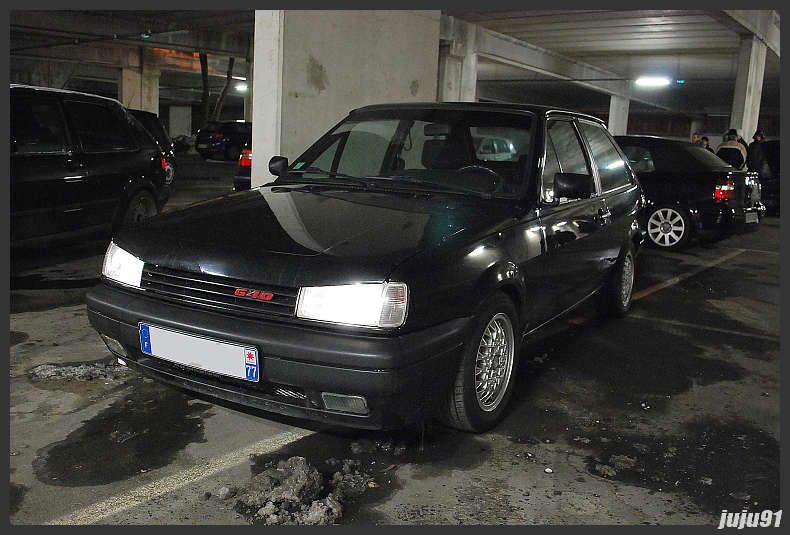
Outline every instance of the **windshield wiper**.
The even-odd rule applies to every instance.
[[[374,184],[366,178],[359,177],[335,171],[326,171],[316,167],[307,167],[309,168],[289,171],[287,174],[294,174],[301,175],[305,173],[317,174],[321,174],[331,178],[338,178],[349,179],[368,187]]]
[[[468,194],[478,196],[485,198],[493,198],[492,194],[459,186],[437,183],[423,180],[407,175],[377,175],[375,176],[365,176],[366,179],[393,181],[396,182],[405,182],[419,185],[425,188],[434,188],[440,190]]]

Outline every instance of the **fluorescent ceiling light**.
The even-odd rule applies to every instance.
[[[248,88],[249,87],[245,84],[238,84],[237,83],[236,88],[238,91],[246,91]]]
[[[669,85],[670,81],[668,78],[660,77],[643,77],[636,80],[636,85],[649,86],[662,86]]]

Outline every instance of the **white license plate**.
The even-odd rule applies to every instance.
[[[748,223],[757,223],[759,222],[759,218],[757,213],[755,212],[745,213],[745,222]]]
[[[139,323],[141,347],[143,353],[196,369],[208,371],[223,375],[255,382],[259,381],[259,363],[258,352],[256,348],[235,343],[210,339],[156,326]]]
[[[202,144],[197,144],[196,148],[201,149],[207,148],[208,145],[204,143],[200,143]]]

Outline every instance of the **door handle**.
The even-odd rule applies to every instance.
[[[611,211],[607,208],[603,208],[603,207],[598,209],[598,214],[601,219],[602,219],[604,224],[608,223],[611,216]]]

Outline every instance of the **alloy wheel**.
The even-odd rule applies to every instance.
[[[475,389],[478,404],[483,411],[489,412],[495,410],[499,405],[507,390],[513,368],[514,356],[514,337],[512,325],[508,316],[503,313],[498,313],[488,323],[479,342],[474,371]]]
[[[664,247],[671,247],[678,244],[684,237],[686,230],[686,224],[681,214],[677,211],[671,208],[660,208],[652,213],[648,221],[648,225],[647,232],[652,241],[657,245]]]

